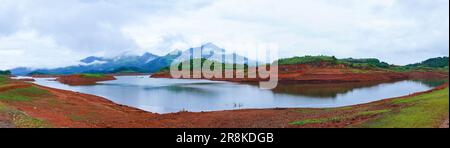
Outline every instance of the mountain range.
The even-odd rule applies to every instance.
[[[208,43],[196,48],[191,48],[183,51],[177,50],[163,56],[155,55],[151,53],[146,53],[142,55],[133,55],[125,54],[111,58],[92,56],[82,59],[78,62],[81,64],[71,66],[51,69],[36,69],[24,67],[21,67],[9,70],[12,75],[20,75],[49,74],[67,74],[90,73],[120,74],[133,73],[152,73],[160,71],[160,70],[169,67],[174,62],[180,62],[192,59],[207,59],[213,61],[222,61],[224,63],[248,64],[250,66],[254,66],[259,64],[259,62],[250,60],[243,56],[233,53],[226,52],[225,49],[219,47],[212,43]],[[444,67],[448,67],[448,57],[440,57],[438,58],[432,58],[420,63],[403,66],[399,68],[424,67],[430,67],[435,68]],[[385,68],[391,67],[388,63],[382,62],[377,59],[353,59],[341,59],[341,61],[358,65],[371,65],[376,67]],[[307,61],[312,59],[304,56],[303,58],[293,57],[295,58],[280,59],[279,64],[283,64],[283,62],[291,63],[297,61]],[[195,52],[200,54],[193,54],[195,50],[201,52]]]
[[[15,68],[10,70],[13,75],[22,75],[45,74],[66,74],[89,73],[151,73],[156,72],[163,68],[170,66],[170,64],[176,60],[202,58],[206,58],[211,60],[220,61],[221,57],[228,57],[221,62],[228,63],[258,63],[253,61],[249,61],[247,58],[234,53],[228,53],[223,49],[211,43],[202,45],[201,47],[192,48],[182,51],[175,51],[163,56],[158,56],[151,53],[146,53],[142,55],[122,55],[111,58],[92,56],[79,60],[80,64],[71,66],[51,69],[35,69],[24,67]],[[197,55],[191,54],[195,51],[200,51],[201,54]]]

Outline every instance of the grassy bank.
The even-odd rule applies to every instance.
[[[103,78],[107,76],[104,74],[81,74],[81,77],[86,78]]]
[[[8,106],[0,102],[0,116],[5,116],[9,118],[8,121],[7,121],[10,127],[21,128],[47,128],[52,127],[51,124],[44,120],[35,118],[21,111],[14,108]]]
[[[301,114],[317,114],[318,116],[314,118],[307,118],[289,123],[293,126],[306,127],[338,127],[361,128],[433,128],[440,127],[443,122],[449,117],[449,89],[447,88],[430,92],[407,97],[371,103],[364,105],[355,106],[332,109],[311,110],[305,109],[301,109],[297,112]]]
[[[435,91],[431,93],[400,99],[394,100],[389,103],[396,105],[405,106],[405,107],[397,111],[393,111],[387,112],[380,117],[363,124],[359,127],[373,127],[394,128],[398,127],[411,128],[426,128],[439,127],[445,119],[449,117],[449,90],[447,87],[446,89]]]
[[[30,116],[24,112],[21,111],[2,102],[14,103],[29,102],[44,97],[49,97],[52,95],[47,91],[43,90],[33,86],[23,87],[20,85],[13,84],[8,78],[4,76],[0,76],[0,90],[0,117],[6,118],[6,121],[2,121],[8,123],[10,127],[27,128],[33,128],[52,127],[47,121],[40,119],[35,118]],[[20,88],[16,86],[21,86]]]

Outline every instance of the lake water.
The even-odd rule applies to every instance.
[[[383,99],[402,96],[421,91],[430,90],[432,86],[416,81],[402,81],[391,83],[385,83],[379,84],[367,83],[330,84],[322,85],[317,84],[303,85],[297,84],[281,85],[277,88],[273,90],[264,90],[260,89],[255,85],[239,84],[227,82],[219,82],[204,80],[157,79],[148,78],[148,76],[117,76],[117,80],[102,82],[96,85],[84,86],[70,86],[45,78],[38,78],[34,83],[44,86],[61,89],[74,91],[104,97],[116,103],[134,107],[156,113],[170,113],[182,111],[190,111],[194,112],[257,108],[319,108],[340,107],[365,103],[376,101]]]

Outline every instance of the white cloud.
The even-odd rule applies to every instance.
[[[22,66],[37,67],[44,67],[55,68],[60,66],[64,66],[68,65],[77,64],[79,59],[84,56],[76,52],[64,47],[57,45],[54,40],[48,37],[43,36],[39,36],[35,33],[31,32],[18,32],[14,34],[14,35],[0,38],[0,47],[1,45],[0,54],[1,55],[0,62],[0,69],[8,69]]]
[[[211,42],[218,45],[241,50],[242,45],[253,44],[278,43],[281,50],[280,55],[284,57],[309,54],[314,55],[320,54],[333,55],[340,57],[374,57],[398,64],[404,64],[416,62],[431,57],[448,55],[449,41],[449,0],[326,0],[166,0],[149,1],[145,0],[126,1],[114,0],[69,0],[65,1],[53,0],[34,1],[30,0],[0,0],[0,39],[5,40],[16,37],[31,30],[35,37],[15,43],[21,45],[21,50],[29,54],[36,54],[36,48],[24,46],[30,42],[36,43],[35,47],[46,47],[38,52],[54,52],[62,49],[78,57],[86,55],[113,56],[127,51],[131,51],[136,53],[151,52],[162,55],[174,49],[183,49]],[[35,57],[35,60],[42,59],[41,65],[36,64],[20,66],[37,66],[56,65],[51,63],[71,64],[75,58],[64,59],[43,57]],[[0,55],[14,57],[11,50],[15,50],[0,43]],[[22,59],[15,57],[18,61],[27,61],[22,64],[33,63],[28,59]],[[42,36],[53,43],[39,41]],[[12,67],[2,63],[0,67]]]
[[[201,9],[188,11],[178,15],[167,17],[149,17],[140,22],[125,27],[124,31],[138,42],[139,47],[156,52],[164,52],[174,44],[185,45],[186,47],[197,46],[206,42],[213,42],[219,45],[233,45],[237,48],[247,43],[253,44],[264,43],[278,43],[282,51],[282,56],[287,57],[295,55],[316,54],[330,54],[342,57],[374,57],[398,64],[405,64],[419,61],[430,57],[448,55],[448,1],[437,0],[428,2],[421,1],[417,3],[403,0],[369,0],[365,1],[355,0],[340,1],[320,0],[286,0],[282,1],[266,0],[217,0],[213,4]],[[171,38],[164,37],[177,34]],[[420,14],[414,13],[418,11],[422,12]]]

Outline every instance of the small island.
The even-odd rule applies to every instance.
[[[115,77],[111,75],[101,74],[76,74],[74,75],[65,75],[59,76],[56,80],[64,84],[71,85],[71,86],[84,85],[93,85],[97,83],[98,82],[105,81],[116,80],[116,78]]]

